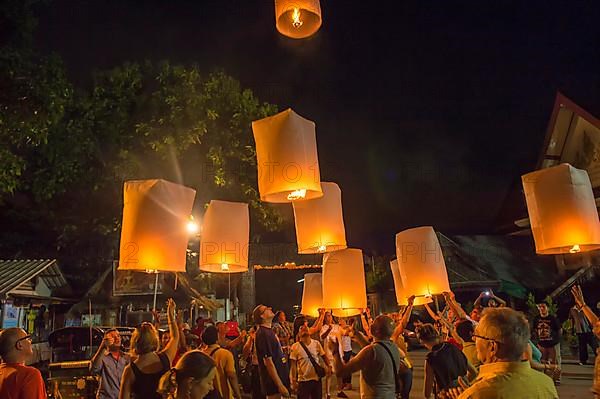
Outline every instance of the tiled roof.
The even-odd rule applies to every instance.
[[[46,284],[51,290],[69,285],[68,284],[61,272],[55,259],[49,259],[45,260],[0,260],[0,297],[4,297],[11,292],[34,277],[38,276],[42,278]]]

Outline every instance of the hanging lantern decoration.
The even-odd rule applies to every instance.
[[[186,272],[186,253],[189,237],[187,226],[192,211],[196,190],[164,180],[154,179],[147,180],[126,181],[124,185],[124,203],[119,256],[118,270],[136,270],[150,272],[166,271],[179,272]]]
[[[395,259],[390,262],[390,266],[392,273],[396,296],[397,304],[401,306],[405,306],[408,305],[408,298],[413,294],[408,294],[406,289],[404,287],[402,280],[401,272],[399,268],[398,261]],[[414,306],[421,305],[432,302],[432,298],[423,296],[421,297],[416,297],[413,304]]]
[[[367,307],[367,301],[363,259],[362,251],[359,249],[353,249],[349,248],[325,254],[323,260],[323,269],[322,273],[323,283],[323,307],[327,309],[333,309],[334,316],[347,317],[359,314]]]
[[[428,297],[450,291],[447,272],[443,254],[436,235],[432,227],[428,226],[409,229],[396,234],[396,248],[397,260],[405,293],[409,296],[414,295],[418,298]]]
[[[200,248],[200,259],[199,264],[200,270],[208,272],[227,273],[244,272],[248,270],[249,219],[248,204],[244,203],[211,200],[203,220]]]
[[[275,0],[275,6],[276,28],[282,34],[291,38],[298,39],[306,38],[312,35],[318,31],[322,23],[321,10],[319,0]]]
[[[556,166],[535,171],[522,176],[522,181],[532,230],[536,247],[536,253],[541,254],[559,254],[583,252],[594,250],[600,248],[600,225],[598,213],[590,180],[586,171],[575,168],[565,163]]]
[[[308,273],[304,275],[304,282],[302,298],[302,306],[300,314],[312,317],[319,317],[319,309],[323,307],[322,275],[321,273]]]
[[[341,191],[338,185],[334,183],[324,182],[321,185],[323,193],[323,197],[317,199],[293,202],[297,242],[299,254],[309,254],[329,252],[347,248],[341,200]]]
[[[252,123],[256,148],[258,172],[258,186],[261,200],[266,202],[283,203],[298,200],[306,200],[322,197],[322,192],[316,142],[315,123],[296,114],[293,110],[289,109],[275,115],[256,121]]]

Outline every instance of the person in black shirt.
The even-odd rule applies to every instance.
[[[536,304],[540,315],[535,318],[533,324],[534,334],[538,340],[538,344],[542,353],[542,362],[548,362],[555,365],[560,369],[561,365],[560,346],[561,330],[561,326],[557,318],[549,314],[549,310],[548,303],[544,302]],[[555,383],[560,384],[560,373],[557,373]]]
[[[473,379],[477,372],[468,362],[465,356],[460,349],[451,343],[443,342],[440,334],[433,325],[428,323],[420,327],[417,334],[420,341],[430,352],[426,355],[425,368],[424,397],[428,399],[433,394],[433,398],[443,397],[443,393],[447,392],[451,388],[457,387],[459,377],[465,377],[469,372],[469,379]]]
[[[255,344],[258,360],[259,371],[261,386],[264,394],[270,399],[278,399],[282,397],[289,397],[289,370],[286,356],[284,354],[278,339],[276,335],[271,328],[271,324],[274,317],[274,314],[271,308],[264,305],[258,305],[253,311],[253,318],[255,323],[259,325],[255,339]]]

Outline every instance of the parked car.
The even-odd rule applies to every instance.
[[[48,339],[51,351],[49,369],[49,376],[47,390],[50,397],[65,399],[95,399],[98,386],[98,377],[90,372],[90,360],[102,342],[105,331],[113,327],[67,327],[56,330],[49,335]],[[122,349],[128,351],[131,336],[135,328],[127,327],[115,327],[119,332],[122,338]]]

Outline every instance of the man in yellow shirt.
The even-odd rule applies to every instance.
[[[529,362],[522,362],[520,359],[526,347],[530,336],[528,322],[522,314],[512,309],[504,307],[487,309],[473,335],[475,342],[478,359],[482,362],[478,376],[471,386],[459,394],[460,389],[454,389],[452,396],[461,399],[556,399],[558,395],[552,379],[546,375],[530,368]]]
[[[213,326],[209,326],[204,331],[202,335],[202,340],[208,346],[202,351],[211,357],[216,362],[216,370],[214,386],[218,391],[222,399],[241,399],[241,393],[237,377],[233,355],[229,350],[223,348],[217,343],[218,337],[218,330]]]

